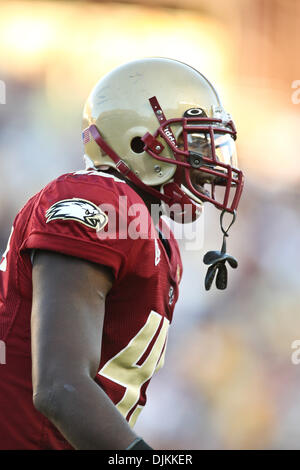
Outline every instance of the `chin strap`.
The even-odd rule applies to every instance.
[[[220,217],[220,223],[221,229],[223,233],[223,241],[221,251],[210,251],[205,254],[203,258],[203,262],[207,265],[209,265],[205,279],[205,289],[209,290],[211,286],[216,274],[216,287],[222,290],[226,289],[228,279],[226,263],[228,261],[229,265],[233,268],[237,268],[238,264],[237,260],[231,256],[226,253],[226,237],[228,237],[228,232],[230,228],[236,220],[236,210],[232,214],[232,220],[226,230],[225,230],[223,226],[223,222],[224,214],[229,211],[223,210]]]

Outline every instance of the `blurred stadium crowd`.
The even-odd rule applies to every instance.
[[[300,254],[300,227],[299,206],[300,184],[299,141],[300,105],[291,104],[291,81],[300,77],[285,55],[282,76],[277,73],[280,69],[279,52],[275,70],[265,66],[255,74],[239,73],[239,66],[233,62],[223,66],[224,85],[213,64],[205,62],[201,71],[223,86],[225,106],[234,116],[239,131],[238,146],[240,164],[246,175],[246,184],[236,223],[229,234],[228,249],[239,260],[239,269],[229,272],[229,288],[223,292],[213,290],[207,293],[204,288],[205,268],[201,259],[208,249],[219,249],[221,242],[217,211],[207,207],[205,213],[205,238],[203,250],[197,252],[188,250],[185,242],[181,241],[184,270],[181,292],[170,333],[165,366],[156,376],[149,387],[148,402],[135,427],[155,449],[244,449],[249,448],[300,449],[299,433],[300,411],[300,367],[291,363],[291,343],[300,337],[300,281],[299,276]],[[131,30],[132,38],[123,30],[126,46],[131,52],[107,61],[99,43],[98,60],[104,64],[84,73],[84,83],[75,92],[83,68],[81,63],[74,64],[67,53],[75,40],[66,33],[65,42],[56,60],[54,52],[35,58],[33,44],[20,51],[7,49],[5,31],[0,32],[0,79],[6,82],[6,105],[0,104],[0,252],[4,251],[14,217],[28,198],[60,174],[82,168],[81,111],[86,94],[101,72],[130,59],[147,55],[164,55],[184,60],[184,50],[175,54],[165,47],[161,54],[157,45],[152,52],[150,32],[139,38],[146,48],[134,50],[141,26],[141,18],[160,15],[159,5],[156,9],[113,4],[98,5],[94,3],[89,14],[109,14],[110,7],[121,16],[139,16],[139,27]],[[33,15],[29,2],[8,2],[11,6],[4,6],[0,1],[1,19],[13,25],[20,4],[32,22],[45,20],[43,5],[39,18],[36,9]],[[271,2],[280,17],[286,19],[286,27],[292,35],[295,14],[300,22],[300,10],[295,1],[281,2],[276,0]],[[274,39],[268,37],[268,31],[252,26],[250,37],[243,36],[245,51],[254,33],[258,46]],[[180,10],[161,11],[162,28],[170,22],[180,22]],[[74,29],[80,13],[78,3],[75,9],[58,1],[73,15]],[[207,23],[217,26],[221,17],[214,11],[208,15]],[[249,6],[249,22],[259,2],[241,1]],[[207,13],[200,11],[192,21],[205,23]],[[275,14],[269,1],[261,1],[268,15]],[[201,64],[189,56],[185,61],[201,69]],[[182,17],[188,25],[187,12],[182,12]],[[228,60],[232,60],[236,51],[230,52]],[[231,6],[237,9],[237,2],[232,1]],[[232,36],[238,27],[235,21]],[[225,37],[229,44],[233,37]],[[47,2],[52,15],[51,2]],[[81,56],[90,52],[86,49]]]

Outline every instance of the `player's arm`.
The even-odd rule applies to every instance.
[[[31,327],[32,335],[33,399],[35,407],[53,423],[75,449],[126,449],[137,437],[128,424],[105,393],[93,380],[97,373],[100,359],[102,331],[105,311],[105,298],[112,286],[113,278],[109,269],[83,260],[45,251],[37,251],[34,258],[33,271],[33,301]]]

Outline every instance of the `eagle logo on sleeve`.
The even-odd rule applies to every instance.
[[[90,201],[78,198],[72,198],[59,201],[52,205],[46,212],[46,223],[59,219],[64,220],[74,220],[98,231],[102,230],[106,225],[108,221],[108,217],[100,208]]]

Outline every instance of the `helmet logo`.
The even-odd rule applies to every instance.
[[[205,112],[202,108],[192,108],[184,112],[184,117],[207,117],[207,116]]]

